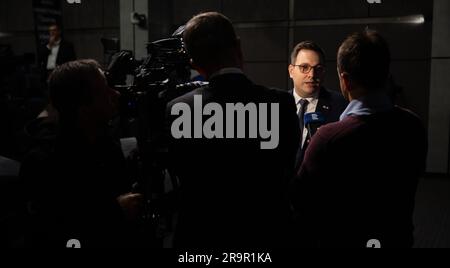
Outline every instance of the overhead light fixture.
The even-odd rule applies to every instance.
[[[267,22],[257,23],[259,22],[251,23],[236,23],[235,26],[237,28],[256,28],[279,27],[287,27],[291,25],[296,27],[307,26],[322,26],[345,25],[359,25],[382,24],[424,24],[426,21],[424,15],[420,14],[421,15],[414,15],[395,17],[383,17],[363,18],[341,19],[317,20],[299,20],[289,23],[289,21],[275,22]]]
[[[322,20],[295,21],[295,26],[311,26],[334,25],[356,25],[379,24],[421,24],[425,23],[425,19],[424,15],[409,15],[411,16],[393,17],[382,17],[366,18],[344,19]]]
[[[8,33],[4,33],[0,32],[0,38],[9,37],[12,35]]]

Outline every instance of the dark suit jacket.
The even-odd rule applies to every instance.
[[[316,112],[321,113],[325,118],[325,122],[320,125],[315,125],[311,126],[312,136],[316,133],[318,128],[324,125],[334,122],[338,121],[341,115],[347,107],[348,103],[344,98],[341,93],[334,91],[329,90],[325,88],[321,88],[319,95],[319,100],[317,105]],[[304,154],[310,141],[308,138],[305,142],[304,147],[298,149],[296,161],[296,169],[299,169],[303,160]],[[293,94],[292,89],[289,93]]]
[[[284,241],[288,236],[287,232],[289,212],[289,203],[287,199],[287,187],[294,168],[294,160],[299,138],[298,122],[294,100],[288,93],[269,89],[255,85],[242,74],[226,74],[212,79],[209,86],[200,88],[169,103],[168,113],[176,103],[187,103],[193,112],[194,95],[203,95],[203,105],[213,102],[218,103],[225,107],[225,103],[256,103],[278,103],[280,111],[279,126],[280,131],[279,146],[273,150],[260,150],[261,139],[183,139],[171,141],[170,152],[181,185],[180,208],[180,215],[175,238],[176,247],[209,248],[275,247],[286,246]],[[174,122],[172,116],[169,122]]]
[[[72,44],[64,40],[61,40],[60,46],[57,57],[56,64],[57,66],[71,61],[76,60],[76,56],[74,48]],[[47,47],[46,45],[41,47],[39,51],[39,60],[40,66],[42,70],[46,71],[47,65],[48,57],[51,52]]]
[[[321,88],[319,95],[319,101],[317,106],[316,111],[322,113],[325,117],[326,121],[325,124],[326,124],[338,121],[341,115],[344,111],[348,105],[348,102],[344,98],[340,92],[329,90],[325,88]]]
[[[416,115],[396,107],[393,111],[367,116],[351,116],[342,121],[321,127],[313,138],[307,150],[303,165],[293,186],[292,198],[298,217],[298,229],[301,233],[300,237],[307,247],[315,246],[322,247],[366,247],[366,243],[371,239],[378,239],[384,247],[411,247],[413,243],[413,223],[412,219],[417,183],[425,168],[427,145],[426,132]]]

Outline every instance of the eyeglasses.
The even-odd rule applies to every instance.
[[[325,66],[321,65],[312,66],[308,64],[304,64],[300,65],[292,65],[299,68],[300,72],[304,73],[302,74],[306,74],[310,73],[314,68],[315,73],[319,74],[319,75],[324,73],[325,71]]]

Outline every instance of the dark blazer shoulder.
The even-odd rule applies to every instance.
[[[321,91],[319,98],[320,99],[326,99],[330,100],[331,103],[336,106],[347,106],[348,103],[340,92],[339,92],[325,88],[322,88]]]
[[[344,98],[341,93],[324,88],[321,88],[319,95],[319,100],[317,110],[317,112],[321,112],[325,117],[327,123],[338,121],[340,116],[344,111],[347,107],[348,103]]]
[[[255,87],[258,87],[261,91],[266,93],[268,95],[278,99],[281,101],[290,101],[294,102],[294,98],[292,94],[292,93],[289,92],[278,88],[261,86],[259,85],[255,85]]]
[[[64,40],[62,40],[60,45],[60,49],[58,54],[57,63],[60,64],[61,64],[72,61],[76,59],[76,55],[75,50],[73,44],[68,41]]]
[[[257,102],[278,102],[283,103],[290,102],[294,103],[294,99],[292,95],[286,91],[276,88],[268,87],[260,85],[254,83],[243,74],[234,74],[230,75],[226,75],[214,81],[209,84],[194,90],[169,102],[168,105],[170,107],[177,103],[183,102],[188,104],[193,102],[195,95],[201,95],[205,97],[216,94],[217,90],[230,90],[231,94],[242,94],[247,96],[253,96],[252,99]],[[219,88],[224,85],[228,86],[233,84],[233,88]],[[231,92],[236,89],[239,90],[235,92]]]

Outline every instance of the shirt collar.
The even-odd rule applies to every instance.
[[[305,99],[310,103],[314,102],[313,101],[318,99],[319,97],[319,91],[316,92],[312,97],[304,98],[299,96],[296,91],[294,87],[293,91],[294,99],[295,99],[295,103],[297,104],[301,101],[299,100]]]
[[[394,105],[388,96],[384,93],[380,92],[381,93],[373,93],[351,101],[346,109],[340,117],[341,121],[348,117],[352,115],[357,116],[372,115],[378,113],[385,112],[393,109]]]

